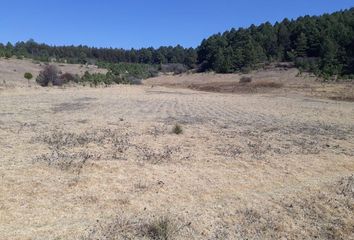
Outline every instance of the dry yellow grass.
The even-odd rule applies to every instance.
[[[243,95],[201,92],[185,89],[171,89],[163,87],[135,86],[116,86],[107,88],[34,88],[8,89],[0,92],[0,239],[150,239],[165,235],[171,239],[354,239],[354,178],[350,177],[354,172],[354,103],[306,97],[299,95],[267,94]],[[177,123],[182,127],[183,133],[178,135],[171,132]]]
[[[175,76],[171,75],[162,75],[158,77],[145,80],[143,84],[150,86],[161,86],[182,88],[186,88],[210,92],[247,94],[261,93],[269,93],[281,95],[300,94],[305,96],[323,98],[344,101],[354,101],[354,82],[323,82],[309,74],[302,74],[300,77],[298,69],[292,68],[288,69],[276,68],[270,68],[270,69],[254,71],[248,74],[219,74],[209,73],[187,74],[179,75]],[[253,82],[243,83],[239,81],[243,78],[250,78]]]

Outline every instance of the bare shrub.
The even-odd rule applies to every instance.
[[[151,239],[166,240],[171,239],[172,236],[176,230],[175,226],[173,224],[168,217],[162,217],[149,223],[145,225],[143,229],[144,235],[146,235]]]
[[[279,88],[283,87],[284,84],[282,83],[278,83],[270,81],[262,81],[258,82],[255,82],[253,86],[257,88]]]
[[[180,74],[188,71],[188,69],[185,65],[178,63],[173,63],[169,64],[162,64],[160,68],[161,68],[160,71],[164,73],[169,73]]]
[[[143,161],[144,162],[148,162],[153,164],[157,164],[161,163],[166,162],[172,159],[173,154],[181,150],[179,149],[181,148],[177,147],[166,146],[162,149],[154,149],[146,146],[142,146],[136,145],[135,147],[139,154],[139,156]]]
[[[40,141],[46,143],[51,152],[47,154],[40,155],[34,159],[34,162],[38,162],[47,163],[48,166],[54,166],[59,168],[62,170],[73,170],[75,172],[83,166],[87,159],[93,159],[97,160],[104,159],[114,159],[125,160],[124,155],[125,152],[131,145],[129,141],[129,136],[118,131],[109,129],[99,129],[97,130],[89,130],[79,133],[67,132],[60,130],[56,130],[47,135],[43,135],[32,140],[36,142]],[[92,150],[88,146],[96,145],[99,150]]]
[[[65,73],[61,75],[60,74],[60,78],[63,84],[66,84],[70,82],[78,83],[80,79],[78,75],[76,75],[69,73],[65,72],[67,73]]]
[[[91,144],[101,145],[109,144],[117,147],[123,144],[129,145],[128,141],[127,136],[122,134],[118,131],[113,130],[106,128],[102,129],[88,130],[78,134],[71,132],[65,132],[61,130],[55,130],[51,133],[46,135],[41,136],[37,139],[47,144],[50,148],[59,149],[66,147],[70,148],[75,147],[82,147]],[[119,148],[124,149],[124,147],[122,146]]]
[[[354,199],[354,175],[341,179],[336,187],[337,189],[337,193],[345,196],[350,197]]]
[[[56,66],[52,65],[48,65],[44,67],[44,68],[39,74],[39,75],[36,80],[37,83],[43,87],[45,87],[49,85],[49,84],[58,85],[58,86],[62,85],[62,81],[59,79],[58,74],[58,70]]]
[[[128,76],[127,79],[130,83],[130,84],[135,85],[141,85],[142,83],[142,79],[138,78],[134,76]]]
[[[248,83],[252,82],[252,79],[253,78],[244,76],[240,78],[239,83]]]
[[[49,153],[47,154],[43,154],[34,159],[34,162],[38,162],[47,164],[48,166],[52,166],[58,168],[63,171],[72,171],[73,173],[80,174],[81,171],[87,161],[88,160],[94,157],[92,154],[88,154],[87,152],[71,153],[66,152],[58,149],[54,149]]]

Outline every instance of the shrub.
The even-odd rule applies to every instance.
[[[243,76],[244,77],[240,77],[242,78],[238,81],[241,83],[248,83],[252,82],[252,78],[251,77],[247,77]]]
[[[118,83],[129,83],[128,78],[133,77],[139,79],[144,79],[157,76],[158,74],[157,68],[154,66],[145,64],[129,63],[102,63],[102,62],[97,64],[98,67],[108,69],[110,74],[115,76],[117,79],[117,77],[122,81]]]
[[[182,127],[178,124],[176,124],[173,128],[172,132],[178,135],[183,133]]]
[[[167,218],[160,218],[155,221],[150,223],[151,224],[146,225],[146,234],[150,239],[167,240],[171,238],[175,230],[176,232],[176,229],[174,229],[169,219]]]
[[[33,76],[31,73],[27,72],[24,74],[24,78],[28,79],[26,80],[30,80],[34,77]]]
[[[60,78],[64,84],[71,82],[73,82],[78,83],[79,81],[79,77],[80,76],[69,73],[65,73],[61,75]]]
[[[128,77],[127,80],[128,80],[130,84],[135,85],[141,85],[142,83],[142,79],[137,78],[132,76]]]
[[[184,73],[184,72],[188,71],[188,69],[185,65],[178,63],[174,63],[170,64],[162,64],[160,67],[160,71],[164,73],[168,73],[173,72],[173,74],[177,75],[178,74]]]
[[[279,88],[283,87],[283,83],[278,83],[270,81],[265,81],[261,82],[258,82],[254,84],[254,87],[265,88]]]
[[[46,65],[42,71],[40,73],[36,80],[36,82],[42,86],[43,87],[48,86],[50,83],[54,85],[58,85],[58,86],[62,85],[62,81],[59,79],[58,74],[58,70],[56,66],[52,65]]]
[[[112,75],[110,73],[104,74],[100,73],[96,73],[90,74],[87,70],[84,75],[82,77],[80,81],[83,82],[87,82],[91,85],[96,86],[103,83],[108,85],[113,83],[114,80]]]

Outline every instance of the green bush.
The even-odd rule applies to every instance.
[[[172,131],[173,133],[178,135],[183,133],[182,127],[178,124],[177,124],[173,127]]]
[[[117,80],[118,78],[118,83],[131,83],[129,79],[146,79],[152,77],[156,77],[158,74],[157,67],[155,66],[150,65],[146,64],[128,63],[103,63],[101,62],[97,64],[98,66],[99,67],[108,69],[110,75],[114,75]],[[113,81],[116,82],[117,84],[117,81]]]
[[[24,78],[28,79],[26,80],[30,80],[34,77],[33,76],[31,73],[27,72],[24,74]]]

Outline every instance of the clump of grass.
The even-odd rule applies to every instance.
[[[96,226],[88,232],[87,236],[83,236],[82,240],[111,239],[131,239],[162,240],[185,239],[192,239],[187,232],[192,222],[181,222],[180,220],[166,216],[167,217],[157,217],[151,218],[132,216],[125,216],[124,217],[125,213],[117,215],[111,222],[98,222],[97,226]],[[186,238],[180,238],[183,236],[189,236]]]
[[[162,240],[166,240],[171,239],[172,236],[175,231],[174,227],[169,218],[165,217],[162,217],[146,225],[146,235],[151,239]]]
[[[182,126],[178,124],[175,124],[175,125],[172,130],[173,133],[177,135],[184,133],[183,132]]]

